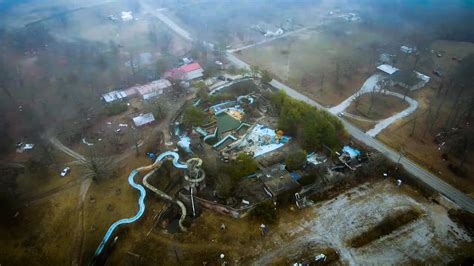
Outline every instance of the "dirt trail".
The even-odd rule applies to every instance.
[[[82,155],[78,153],[67,147],[59,141],[56,137],[50,136],[49,135],[48,139],[54,146],[68,155],[76,159],[77,160],[84,162],[86,161],[86,158]]]

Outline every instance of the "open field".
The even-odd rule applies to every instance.
[[[243,51],[238,56],[251,65],[257,65],[271,72],[275,78],[281,80],[324,105],[336,105],[351,95],[360,88],[362,84],[374,70],[374,52],[371,47],[372,43],[384,38],[389,43],[392,36],[386,36],[380,33],[373,32],[358,24],[333,23],[318,29],[309,30],[286,38],[280,39],[265,45],[251,48]]]
[[[344,112],[347,113],[358,115],[371,120],[378,120],[386,118],[405,109],[410,105],[403,100],[396,97],[392,96],[383,95],[378,93],[373,94],[375,95],[367,94],[363,95],[349,106]]]
[[[128,51],[159,53],[164,49],[168,53],[180,55],[190,49],[190,44],[177,35],[173,34],[169,29],[156,18],[151,15],[140,12],[136,13],[132,13],[133,17],[133,21],[122,22],[120,17],[122,11],[130,11],[130,7],[120,2],[112,2],[97,6],[78,10],[57,18],[55,17],[41,22],[47,29],[55,29],[52,32],[57,40],[72,41],[81,40],[91,42],[99,42],[105,44],[112,42],[120,45]],[[114,16],[116,20],[109,19],[109,16]]]
[[[280,6],[276,5],[272,2],[260,1],[243,1],[239,3],[222,1],[204,1],[181,6],[179,4],[174,8],[170,9],[167,15],[174,21],[188,30],[199,39],[224,46],[230,45],[234,48],[255,43],[265,39],[262,33],[254,28],[258,25],[263,31],[267,30],[274,31],[282,26],[286,30],[294,30],[306,26],[313,26],[319,21],[318,18],[325,14],[324,5],[332,5],[332,3],[318,5],[314,5],[301,2],[297,4],[290,2],[280,2]],[[192,16],[190,11],[192,8]]]
[[[307,245],[317,243],[321,246],[331,248],[338,252],[341,262],[355,265],[366,264],[411,264],[415,263],[430,264],[437,263],[446,264],[458,257],[465,257],[471,255],[474,249],[471,238],[463,228],[455,224],[448,216],[446,209],[423,199],[409,187],[397,188],[391,180],[387,179],[373,184],[364,184],[354,188],[328,201],[320,202],[306,213],[304,221],[281,221],[279,228],[288,228],[286,234],[289,238],[280,239],[276,233],[272,238],[279,246],[267,252],[256,261],[255,265],[261,265],[271,262],[275,256],[281,256],[289,250],[305,249]],[[416,214],[413,219],[405,219],[405,223],[386,222],[397,212],[403,214],[408,218],[410,212]],[[351,240],[357,238],[362,242],[365,233],[364,245],[359,248],[351,247]],[[372,235],[368,237],[367,232],[374,232],[375,228],[389,225],[385,231],[379,231],[379,236]]]
[[[232,264],[246,264],[263,265],[273,263],[292,262],[313,257],[321,252],[326,252],[334,263],[340,264],[351,263],[376,263],[382,261],[389,263],[435,263],[441,261],[445,263],[468,256],[473,250],[471,239],[464,230],[448,218],[446,209],[440,206],[425,200],[409,187],[398,188],[393,184],[393,180],[388,179],[371,184],[363,184],[333,199],[321,202],[310,208],[300,210],[280,208],[280,219],[277,225],[270,225],[270,234],[264,237],[259,236],[258,222],[248,218],[236,219],[206,211],[194,221],[188,233],[171,234],[156,228],[149,236],[147,233],[152,223],[152,217],[157,209],[151,213],[145,213],[143,220],[132,226],[125,237],[120,241],[108,262],[114,264],[125,261],[130,264],[137,263],[153,264],[160,263],[166,264],[183,263],[197,265],[205,261],[211,265],[219,264],[218,254],[224,253],[226,260]],[[371,241],[359,248],[352,248],[348,241],[375,227],[384,219],[390,216],[393,210],[403,213],[413,211],[417,213],[414,219],[407,219],[405,223],[398,224],[385,231],[385,235]],[[226,231],[219,230],[222,223],[226,225]]]
[[[344,119],[346,120],[357,127],[358,128],[365,132],[373,128],[376,124],[376,122],[368,120],[364,118],[356,116],[352,116],[351,114],[345,113]]]

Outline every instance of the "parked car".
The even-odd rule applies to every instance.
[[[67,175],[71,172],[71,168],[70,167],[66,167],[61,171],[60,175],[63,177]]]

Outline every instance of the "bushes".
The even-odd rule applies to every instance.
[[[238,156],[236,161],[231,164],[230,164],[224,168],[224,172],[230,176],[232,178],[238,178],[242,177],[247,176],[253,173],[257,170],[257,165],[253,157],[244,153],[240,153]]]
[[[471,236],[474,236],[474,214],[472,214],[468,212],[461,209],[450,209],[448,212],[450,219],[461,225],[468,231]]]
[[[316,181],[317,177],[317,175],[311,174],[310,175],[306,175],[300,178],[297,182],[302,186],[306,186],[312,184]]]
[[[272,201],[266,201],[258,204],[250,213],[250,217],[257,220],[261,221],[266,224],[273,224],[277,221],[278,217],[278,215],[276,207],[274,206]]]
[[[223,174],[218,174],[218,178],[216,180],[216,189],[220,197],[230,197],[233,193],[237,187],[241,180],[241,178],[249,175],[253,173],[257,170],[257,165],[252,156],[241,153],[238,157],[236,161],[230,164],[223,167]]]
[[[184,126],[189,128],[189,127],[201,125],[204,123],[205,115],[205,113],[196,107],[192,106],[189,106],[184,112],[183,117],[183,121]]]
[[[121,113],[127,111],[128,107],[126,103],[122,102],[114,102],[106,105],[105,110],[105,111],[108,116],[113,116]]]
[[[408,209],[410,210],[399,211],[391,214],[386,217],[378,224],[371,228],[367,231],[355,237],[348,241],[350,246],[354,248],[358,248],[363,246],[384,236],[387,235],[401,227],[417,219],[421,214],[420,210],[412,209]]]

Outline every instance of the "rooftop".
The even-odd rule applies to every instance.
[[[390,75],[394,74],[395,72],[399,71],[399,69],[390,65],[386,64],[383,64],[379,66],[376,68]]]
[[[420,80],[415,72],[411,70],[399,70],[401,71],[397,71],[393,76],[393,79],[397,82],[399,82],[407,85],[408,86],[413,86],[419,83],[421,81]]]
[[[163,76],[166,78],[180,79],[185,78],[186,80],[190,80],[197,77],[202,76],[202,72],[203,70],[199,63],[193,63],[185,65],[179,67],[167,70],[166,71]],[[189,72],[190,76],[189,77],[185,77]],[[196,71],[196,73],[190,73],[194,71]]]
[[[290,175],[289,173],[286,174],[280,177],[275,177],[269,180],[264,182],[265,185],[268,190],[275,196],[279,195],[285,192],[296,188],[299,187],[299,183],[294,180]]]
[[[136,127],[139,127],[145,125],[154,121],[155,121],[155,119],[153,113],[148,113],[144,114],[140,114],[139,116],[135,117],[132,119]]]

